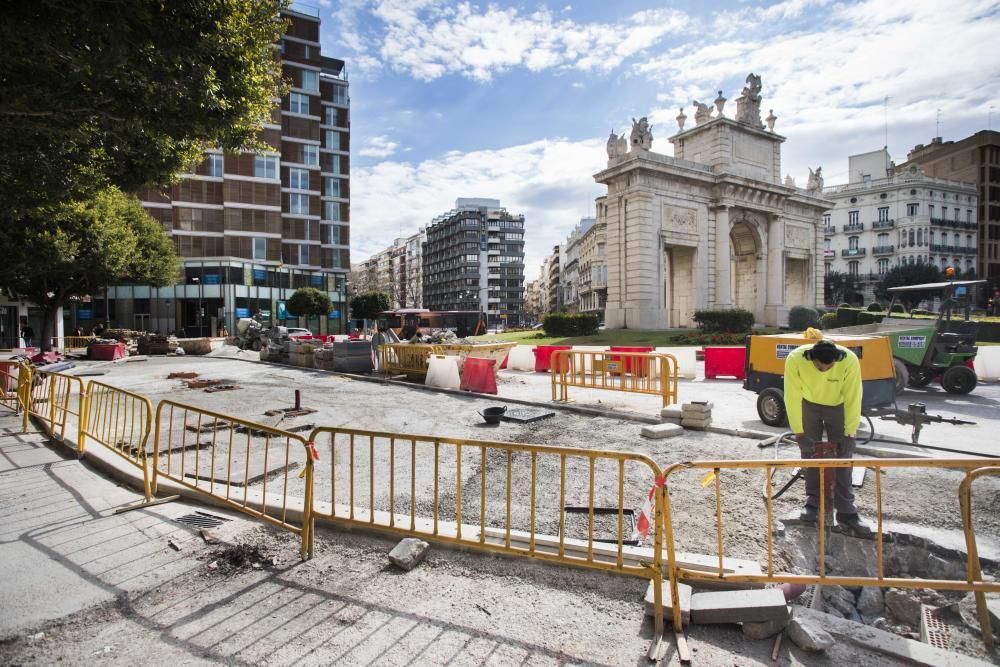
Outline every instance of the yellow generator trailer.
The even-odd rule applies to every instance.
[[[743,387],[758,394],[757,411],[762,421],[769,426],[782,426],[787,424],[783,386],[785,360],[791,351],[803,345],[815,343],[816,339],[806,338],[803,333],[791,332],[782,334],[748,336],[746,344],[746,376]],[[852,351],[859,358],[863,385],[862,412],[869,417],[895,411],[895,371],[890,340],[883,336],[839,335],[827,335],[822,338],[831,341]]]

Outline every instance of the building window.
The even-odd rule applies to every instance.
[[[826,274],[827,276],[831,273],[832,269],[832,263],[828,262],[827,261],[824,265],[825,276]]]
[[[328,231],[326,243],[333,245],[337,245],[341,244],[341,228],[335,225],[326,226]]]
[[[289,188],[299,190],[309,190],[309,171],[304,169],[290,168],[289,171]]]
[[[309,114],[310,106],[310,99],[308,95],[292,92],[289,96],[289,111],[293,113],[305,114]]]
[[[334,85],[333,90],[333,102],[338,105],[347,106],[348,104],[347,86]]]
[[[332,221],[341,221],[340,212],[340,204],[336,202],[324,202],[323,205],[324,210],[323,217],[324,219]]]
[[[967,222],[973,222],[973,217],[972,219],[973,212],[971,209],[966,211],[966,214]]]
[[[954,220],[959,222],[960,218],[960,214],[961,212],[959,208],[954,208]]]
[[[311,144],[305,144],[303,147],[303,164],[313,166],[317,166],[319,163],[319,151],[318,146]]]
[[[859,223],[859,211],[855,210],[856,211],[848,211],[848,224],[853,225]]]
[[[848,263],[848,271],[851,276],[859,276],[859,261],[852,261]]]
[[[323,124],[333,126],[337,126],[337,109],[328,106],[324,108],[324,117]]]
[[[277,178],[277,170],[278,158],[271,156],[262,156],[258,155],[255,159],[255,177],[260,178],[274,179]]]
[[[917,233],[917,245],[919,246],[923,246],[923,230],[918,228]]]
[[[831,214],[828,213],[823,215],[823,222],[826,227],[830,226],[831,222]]]
[[[889,244],[889,233],[879,233],[877,239],[877,245],[881,247],[888,246]]]
[[[263,260],[267,259],[267,239],[262,237],[253,237],[253,259],[259,260]]]
[[[919,214],[919,203],[908,203],[907,206],[907,216],[915,216]]]
[[[915,230],[911,229],[909,230],[908,231],[908,245],[912,247],[913,246],[915,245]]]
[[[878,266],[878,272],[881,276],[888,272],[889,268],[889,259],[885,258],[882,258],[878,260],[877,268]]]
[[[342,170],[342,156],[338,155],[329,156],[333,159],[332,160],[331,167],[332,173],[341,175],[345,173]]]
[[[340,178],[331,177],[326,177],[324,180],[324,195],[331,197],[341,197],[341,190],[340,186],[341,182]]]
[[[831,250],[831,247],[832,241],[830,238],[826,238],[825,240],[824,238],[824,246],[825,250]]]
[[[299,194],[293,193],[289,195],[289,213],[297,215],[308,215],[310,206],[309,203],[309,196],[304,194]]]
[[[878,210],[878,221],[884,222],[889,220],[889,207],[880,207]]]
[[[971,235],[966,235],[966,247],[971,248],[973,247],[973,236]]]
[[[306,265],[310,264],[310,259],[309,246],[305,244],[298,245],[299,254],[298,252],[299,258],[298,264],[302,265]]]
[[[313,70],[301,70],[301,82],[302,80],[301,88],[311,92],[319,92],[319,73]]]
[[[848,240],[849,245],[847,246],[851,250],[857,250],[859,247],[859,236],[851,236]]]
[[[209,154],[208,158],[209,164],[209,176],[216,177],[222,177],[224,172],[224,162],[223,155],[217,154]]]

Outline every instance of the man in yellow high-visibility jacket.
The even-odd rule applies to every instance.
[[[801,346],[791,352],[785,361],[784,398],[789,424],[796,437],[803,458],[813,458],[816,443],[824,440],[837,446],[837,458],[853,458],[856,443],[855,436],[861,419],[862,384],[859,358],[848,349],[825,340],[813,344]],[[858,534],[871,531],[859,517],[854,503],[851,468],[837,468],[835,477],[834,504],[837,524]],[[806,505],[800,516],[803,521],[814,521],[818,519],[819,497],[819,469],[804,470],[806,483]]]

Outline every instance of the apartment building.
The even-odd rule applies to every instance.
[[[823,217],[825,272],[845,272],[857,277],[861,287],[861,299],[867,303],[874,299],[875,286],[892,267],[907,263],[929,262],[943,269],[950,266],[966,275],[975,275],[976,269],[978,222],[978,193],[974,183],[927,176],[921,166],[911,162],[899,167],[895,166],[885,148],[880,150],[849,157],[849,183],[824,188],[823,197],[836,203]]]
[[[952,180],[960,180],[974,183],[978,190],[978,239],[977,276],[990,280],[992,289],[1000,285],[1000,131],[983,130],[961,140],[944,142],[940,137],[936,137],[927,145],[917,145],[908,155],[903,168],[913,165],[921,166],[927,176]]]
[[[597,315],[600,321],[604,321],[604,310],[607,299],[607,255],[606,248],[607,226],[607,210],[606,197],[599,197],[596,202],[597,216],[595,220],[577,242],[579,258],[578,281],[578,299],[577,312]]]
[[[562,245],[555,245],[551,254],[545,259],[542,270],[543,281],[546,288],[545,307],[547,313],[556,313],[564,311],[563,291],[561,285],[563,272],[564,254]]]
[[[596,222],[595,218],[583,218],[571,232],[567,239],[565,246],[566,258],[561,278],[563,292],[562,296],[565,310],[569,312],[579,312],[579,297],[581,274],[580,260],[581,242],[585,234],[593,227]]]
[[[422,308],[422,267],[423,245],[426,241],[426,231],[422,227],[417,233],[409,237],[395,239],[389,247],[357,265],[353,270],[352,292],[381,291],[388,295],[392,308]]]
[[[486,313],[489,328],[521,326],[524,315],[524,216],[508,213],[497,199],[477,198],[458,198],[454,209],[433,220],[426,230],[426,241],[422,249],[422,289],[423,307],[432,310],[479,310]]]
[[[321,55],[320,16],[298,6],[282,13],[291,23],[279,46],[284,77],[291,82],[291,90],[276,107],[260,138],[274,150],[238,154],[209,149],[198,166],[173,186],[147,187],[138,193],[147,211],[171,234],[184,266],[184,283],[159,289],[138,285],[110,287],[107,295],[108,313],[104,313],[104,294],[86,314],[77,311],[74,325],[89,326],[85,319],[110,320],[115,326],[162,332],[177,331],[188,336],[217,335],[223,325],[232,333],[236,320],[259,312],[265,319],[289,326],[309,327],[318,333],[341,333],[347,329],[346,281],[350,267],[350,107],[345,62]],[[322,321],[298,319],[284,305],[296,289],[308,286],[324,290],[334,303],[334,311]]]

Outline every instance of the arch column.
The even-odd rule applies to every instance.
[[[716,209],[715,234],[716,255],[715,260],[715,300],[714,307],[720,309],[732,308],[732,296],[731,285],[732,273],[731,264],[730,211],[728,207],[722,206]]]

